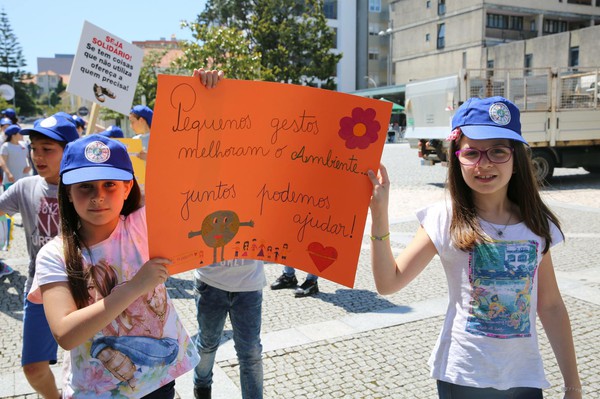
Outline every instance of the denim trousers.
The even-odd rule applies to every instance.
[[[229,315],[232,325],[234,346],[240,366],[240,382],[243,399],[263,399],[263,377],[262,346],[260,338],[262,303],[263,295],[262,290],[243,292],[229,292],[208,285],[196,279],[195,284],[195,298],[197,309],[197,318],[199,329],[195,342],[201,360],[194,370],[194,385],[198,387],[208,387],[212,386],[213,370],[216,352],[220,343],[227,315]]]
[[[438,380],[437,384],[439,399],[543,399],[543,394],[542,390],[538,388],[520,387],[511,388],[507,390],[498,390],[491,388],[477,388],[458,385]]]
[[[283,274],[289,277],[295,276],[295,269],[291,267],[287,266],[284,265],[283,272]],[[316,281],[318,278],[318,276],[308,273],[306,277],[306,280],[312,281]]]

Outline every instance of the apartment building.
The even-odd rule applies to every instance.
[[[395,85],[402,85],[412,80],[432,78],[456,73],[462,68],[496,68],[521,67],[530,68],[552,66],[558,67],[584,65],[593,66],[598,64],[598,41],[600,37],[600,29],[592,28],[600,24],[600,0],[594,0],[504,0],[500,3],[481,0],[390,0],[390,22],[392,29],[393,76]]]

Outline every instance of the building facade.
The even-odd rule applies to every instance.
[[[558,66],[597,65],[598,55],[597,43],[600,36],[598,29],[590,28],[600,24],[600,0],[531,0],[527,2],[516,0],[504,0],[495,4],[484,0],[390,0],[390,18],[392,22],[394,83],[399,86],[411,81],[443,76],[456,73],[461,69],[522,67],[527,68]]]

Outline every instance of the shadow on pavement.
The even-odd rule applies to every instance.
[[[341,308],[350,313],[366,313],[396,307],[396,304],[383,298],[376,293],[372,291],[360,289],[339,289],[332,293],[321,292],[314,296],[316,298],[332,304]]]
[[[586,174],[578,174],[554,176],[542,188],[543,191],[549,191],[567,189],[600,189],[600,174],[588,173]]]
[[[194,284],[192,280],[188,279],[183,279],[172,276],[170,276],[165,284],[168,293],[171,299],[188,299],[193,298],[193,294]]]

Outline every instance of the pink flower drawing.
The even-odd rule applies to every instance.
[[[364,109],[357,107],[352,110],[352,117],[341,117],[340,124],[339,136],[346,141],[346,147],[350,149],[358,148],[361,149],[365,149],[371,144],[377,141],[381,126],[379,122],[375,120],[376,113],[374,109],[370,108]]]

